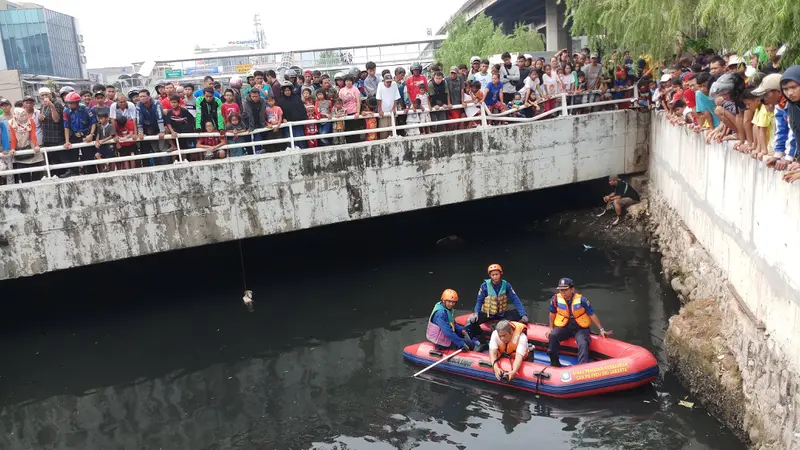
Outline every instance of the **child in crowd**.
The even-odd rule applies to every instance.
[[[266,117],[266,125],[269,130],[264,133],[267,140],[281,139],[282,133],[279,127],[284,120],[282,108],[276,104],[276,98],[270,94],[267,97],[267,107],[265,111]],[[267,152],[274,152],[279,151],[287,146],[287,144],[276,144],[266,146]]]
[[[600,80],[598,82],[600,89],[600,93],[596,101],[600,102],[609,101],[613,100],[612,94],[609,91],[608,87],[610,80]],[[615,109],[615,105],[605,105],[603,106],[599,106],[595,108],[595,111],[603,111]]]
[[[197,147],[200,148],[206,149],[204,156],[205,160],[212,160],[216,158],[223,159],[226,157],[226,151],[219,148],[226,144],[226,138],[223,136],[214,136],[212,137],[201,137],[198,141]],[[218,133],[215,124],[208,120],[205,124],[205,131],[208,133]]]
[[[330,100],[326,99],[324,90],[318,90],[316,93],[315,112],[320,120],[331,120],[332,103]],[[329,122],[319,124],[319,134],[330,134],[333,125]],[[330,145],[331,141],[329,137],[319,139],[319,145],[322,146]]]
[[[750,100],[747,96],[743,98],[750,109],[749,102],[755,102],[757,107],[752,120],[753,132],[755,147],[751,152],[751,156],[761,161],[768,155],[769,149],[769,143],[772,139],[772,132],[775,113],[773,105],[766,104],[758,97],[754,100]],[[750,95],[756,96],[751,91]]]
[[[368,115],[365,119],[365,129],[377,129],[377,119],[373,114],[376,106],[377,106],[375,98],[369,98],[363,102],[362,111],[361,115]],[[366,141],[372,141],[377,140],[377,133],[372,132],[366,135]]]
[[[240,114],[233,112],[227,118],[227,124],[225,128],[226,133],[233,133],[234,137],[228,137],[228,144],[237,144],[244,143],[249,141],[245,133],[247,132],[247,128],[243,122]],[[229,150],[231,157],[238,157],[246,154],[245,147],[237,147]]]
[[[229,116],[233,114],[241,115],[241,111],[239,105],[235,101],[235,93],[230,89],[226,89],[224,93],[224,102],[222,105],[222,113],[224,124],[228,123]]]
[[[467,117],[474,117],[481,114],[481,105],[484,99],[484,94],[481,88],[481,83],[478,81],[474,81],[470,83],[469,90],[465,90],[465,105],[467,105],[465,111]],[[471,127],[476,127],[480,124],[476,121],[471,122]]]
[[[333,132],[336,133],[345,131],[345,127],[344,118],[346,115],[346,111],[343,105],[343,102],[341,98],[336,98],[334,101],[332,111],[332,118],[336,120],[333,124]],[[342,144],[346,144],[346,138],[343,136],[338,136],[333,138],[334,145]]]
[[[7,125],[8,121],[5,112],[0,120],[0,140],[2,147],[2,155],[0,155],[0,170],[8,170],[13,169],[13,162],[14,152],[11,151],[10,142],[10,132]],[[0,176],[0,185],[10,184],[14,183],[14,175],[8,175],[6,176]]]
[[[116,140],[116,156],[132,156],[137,153],[136,140],[136,136],[134,126],[134,122],[119,114],[114,121]],[[116,170],[130,169],[135,166],[135,161],[123,161],[116,163]]]
[[[313,109],[314,105],[314,101],[311,94],[311,89],[308,87],[303,87],[301,93],[301,97],[303,104],[307,110]]]
[[[411,110],[407,115],[406,124],[409,125],[415,125],[420,123],[420,115],[417,111],[422,109],[421,101],[418,97],[418,99],[414,100],[412,112]],[[420,129],[415,127],[406,129],[406,136],[420,136]],[[480,85],[480,83],[477,84]]]
[[[588,94],[586,94],[586,84],[585,73],[579,70],[577,73],[577,84],[575,90],[575,94],[583,94],[573,96],[573,105],[579,105],[588,103]],[[586,108],[574,109],[574,114],[580,114],[585,113]]]
[[[509,117],[522,117],[521,109],[523,108],[522,96],[518,91],[514,96],[512,101],[507,104],[506,106],[508,110],[517,110],[509,115]]]
[[[431,107],[430,102],[429,95],[424,85],[421,82],[419,88],[414,105],[414,110],[420,109],[423,111],[419,113],[419,124],[427,124],[431,122],[430,116],[430,112]],[[421,134],[430,134],[430,129],[426,126],[420,128]]]
[[[314,136],[318,134],[318,125],[315,123],[310,123],[305,125],[304,130],[304,136]],[[306,107],[307,116],[308,120],[318,120],[318,118],[314,108],[310,108]],[[314,148],[318,147],[318,139],[311,139],[307,141],[307,148]],[[310,91],[304,90],[305,93]]]
[[[109,109],[106,107],[96,107],[96,114],[98,122],[96,131],[95,146],[96,149],[95,154],[95,159],[102,159],[113,158],[115,154],[112,142],[116,136],[115,130],[109,119]],[[102,172],[108,172],[112,169],[110,164],[106,164],[102,166]]]

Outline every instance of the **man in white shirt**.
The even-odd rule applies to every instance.
[[[602,72],[602,64],[599,63],[597,54],[593,53],[590,59],[590,63],[583,66],[582,71],[585,73],[586,89],[588,91],[600,90],[600,80]],[[597,95],[590,93],[589,96],[589,102],[595,102]]]
[[[488,71],[489,69],[490,63],[487,59],[481,60],[480,68],[480,72],[471,75],[470,81],[476,81],[480,82],[481,86],[481,90],[484,90],[489,83],[491,83],[491,75]]]
[[[527,329],[524,323],[505,320],[501,320],[497,325],[491,336],[489,343],[489,352],[492,365],[496,378],[500,381],[505,376],[509,383],[515,378],[523,362],[528,355]],[[500,367],[500,359],[506,357],[511,361],[511,371],[503,371]]]
[[[382,128],[391,126],[391,116],[394,112],[398,101],[401,97],[397,86],[393,81],[392,75],[388,73],[383,76],[383,83],[378,85],[376,93],[376,98],[378,102],[378,111],[379,113],[378,128]],[[378,139],[384,139],[388,137],[389,132],[381,132]]]

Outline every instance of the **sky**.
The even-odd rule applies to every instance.
[[[76,17],[83,35],[88,67],[93,68],[128,65],[135,61],[151,60],[161,56],[190,55],[195,47],[225,46],[228,41],[254,39],[253,14],[260,13],[268,44],[267,50],[274,51],[364,45],[425,39],[428,27],[434,33],[451,17],[466,0],[440,0],[425,2],[420,14],[409,15],[402,3],[370,2],[376,6],[374,19],[363,13],[364,2],[349,3],[349,8],[339,6],[347,3],[328,0],[303,0],[292,4],[290,15],[295,20],[270,20],[279,9],[271,2],[230,2],[215,0],[132,0],[99,4],[97,0],[32,0],[44,7]],[[176,31],[163,19],[155,19],[156,12],[165,13],[175,19]],[[201,21],[202,11],[209,11],[208,21]],[[127,22],[131,24],[132,31],[120,30]],[[325,25],[315,26],[314,21],[325,20]],[[252,7],[243,7],[242,3],[253,3]],[[229,9],[224,6],[229,3],[236,6]],[[388,19],[380,16],[386,11]],[[396,7],[403,11],[398,15]]]

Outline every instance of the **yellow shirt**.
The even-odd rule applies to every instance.
[[[765,105],[761,105],[754,115],[752,122],[753,125],[767,129],[767,138],[766,142],[770,143],[773,137],[772,135],[774,119],[774,111],[769,111]]]

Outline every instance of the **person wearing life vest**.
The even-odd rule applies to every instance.
[[[496,378],[500,380],[505,376],[510,383],[517,374],[523,362],[529,353],[527,335],[527,327],[524,323],[505,320],[500,320],[492,333],[489,343],[489,355]],[[499,360],[504,357],[508,357],[512,364],[512,369],[508,372],[504,372],[500,367]]]
[[[573,280],[569,278],[561,278],[557,287],[558,293],[551,298],[549,310],[549,319],[550,331],[545,335],[550,338],[548,352],[551,362],[551,366],[560,367],[559,357],[560,353],[560,342],[574,336],[578,346],[578,364],[589,363],[590,327],[592,321],[600,330],[600,334],[604,339],[608,334],[602,326],[590,302],[583,296],[575,292]]]
[[[490,278],[485,280],[480,286],[474,312],[469,318],[469,323],[467,330],[470,336],[475,337],[481,335],[480,325],[486,322],[505,319],[527,323],[528,319],[525,308],[510,283],[502,278],[503,270],[499,264],[493,264],[488,267],[487,271]],[[516,309],[509,311],[508,306],[509,299]]]
[[[474,348],[474,343],[468,338],[463,338],[466,334],[465,328],[455,323],[453,309],[458,300],[458,295],[456,291],[452,289],[446,289],[441,296],[441,301],[435,305],[429,317],[426,332],[426,338],[436,345],[437,349],[458,349],[469,350]]]

